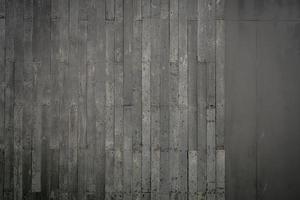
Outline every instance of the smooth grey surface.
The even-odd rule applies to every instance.
[[[299,1],[256,1],[228,0],[226,7],[226,17],[227,21],[226,34],[226,99],[225,141],[226,153],[226,198],[231,200],[250,199],[274,200],[285,199],[300,199],[299,185],[300,175],[299,170],[300,164],[299,155],[300,149],[299,120],[300,108],[299,104],[300,100],[299,78],[300,70],[299,66],[300,60],[300,40]]]

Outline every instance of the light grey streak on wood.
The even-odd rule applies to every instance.
[[[123,0],[115,0],[115,17],[116,21],[114,24],[115,28],[114,49],[115,58],[114,59],[115,64],[114,65],[114,132],[115,146],[114,151],[115,149],[114,178],[114,183],[115,191],[119,192],[123,192],[123,133],[123,126],[124,122],[123,111],[123,86],[124,80],[123,76],[124,76],[123,70],[124,66],[124,54],[123,43],[124,45],[123,36],[124,31],[123,28]]]
[[[226,0],[215,0],[216,2],[215,1],[216,6],[215,17],[217,19],[223,19],[224,21],[225,15],[225,6]]]
[[[173,0],[175,1],[170,1],[170,17],[169,15],[170,21],[170,54],[169,61],[172,62],[178,62],[178,44],[179,40],[178,35],[179,37],[178,21],[179,23],[178,15],[179,11],[178,10],[178,0]]]
[[[141,0],[142,2],[142,19],[150,18],[151,16],[151,1],[147,0]]]
[[[133,2],[133,13],[134,19],[135,21],[143,19],[142,18],[142,0],[132,0]]]
[[[160,0],[160,18],[165,20],[168,19],[169,19],[169,9],[170,1],[168,0]]]
[[[178,24],[179,32],[178,52],[179,56],[179,76],[178,80],[179,84],[178,85],[179,87],[178,92],[179,96],[178,98],[180,111],[179,128],[179,136],[180,142],[179,153],[180,161],[179,176],[180,186],[179,191],[182,193],[180,194],[182,199],[187,199],[187,193],[188,185],[187,187],[188,165],[188,159],[187,161],[188,149],[188,61],[187,54],[188,56],[187,47],[188,42],[187,37],[187,29],[188,31],[187,22],[187,0],[182,0],[177,3],[179,3],[179,26]]]
[[[210,199],[215,199],[216,181],[216,176],[215,172],[216,166],[215,162],[216,152],[216,148],[215,139],[216,141],[215,133],[215,129],[216,125],[215,120],[216,116],[215,101],[216,94],[215,93],[215,63],[207,63],[207,114],[206,112],[207,118],[207,184],[208,194],[207,198]]]
[[[150,126],[151,115],[150,108],[151,110],[150,88],[150,84],[151,76],[150,72],[151,52],[151,33],[150,35],[151,27],[151,20],[147,18],[143,20],[142,25],[142,192],[150,192],[151,172],[151,167],[150,156],[151,150],[150,141],[151,137]]]
[[[198,37],[197,35],[198,43],[197,41],[198,47],[198,61],[203,62],[214,62],[215,58],[215,21],[214,23],[215,15],[215,0],[198,0]]]
[[[105,0],[105,19],[108,20],[114,20],[115,18],[115,0]]]
[[[219,200],[225,200],[225,150],[223,149],[217,149],[216,152],[216,199]]]
[[[198,194],[200,199],[206,198],[205,197],[207,188],[206,179],[207,174],[206,171],[207,156],[206,152],[207,148],[207,128],[206,121],[207,123],[206,114],[206,109],[207,103],[206,105],[207,99],[206,100],[207,93],[206,95],[207,79],[207,64],[205,63],[198,63],[197,69],[198,67],[197,73],[199,78],[197,84],[198,97],[197,98],[197,108],[198,116],[197,114],[198,122],[198,129],[197,127],[198,141],[197,140],[198,146],[197,145],[198,154],[198,161],[197,159],[198,168],[197,166],[198,172]]]
[[[223,20],[216,20],[216,145],[219,146],[224,146],[224,125],[225,118],[224,120],[225,114],[225,80],[224,75],[225,71],[224,66],[225,68],[225,21]]]
[[[161,38],[160,34],[161,26],[159,18],[151,19],[152,26],[151,31],[152,29],[151,38],[151,61],[150,63],[151,67],[150,84],[151,114],[150,122],[151,138],[151,199],[158,199],[159,188],[160,180],[160,105],[159,107],[160,99],[160,61],[161,63],[160,50]]]
[[[188,21],[188,31],[187,29],[188,35],[188,110],[189,108],[188,115],[188,149],[191,150],[197,150],[197,145],[198,135],[197,133],[198,129],[197,104],[198,106],[197,99],[197,95],[198,93],[197,88],[198,76],[197,71],[198,73],[197,52],[197,22],[195,21]],[[199,80],[200,82],[200,77]]]
[[[142,61],[142,21],[135,21],[133,24],[133,52],[132,69],[134,86],[133,91],[133,111],[132,115],[133,121],[132,149],[132,174],[133,172],[132,179],[132,196],[138,198],[142,190],[142,67],[141,69]]]
[[[105,142],[106,161],[105,159],[106,166],[105,169],[106,170],[105,177],[105,192],[110,192],[114,191],[114,134],[114,28],[112,23],[106,22],[106,66],[105,73],[106,71],[106,83],[105,81],[106,88],[105,121],[105,135],[106,133]]]
[[[169,155],[169,137],[170,133],[169,122],[169,112],[170,108],[169,103],[169,96],[170,92],[169,87],[169,66],[170,68],[169,61],[169,51],[170,47],[169,42],[169,19],[162,19],[160,27],[161,27],[160,33],[161,37],[161,59],[160,64],[161,62],[160,86],[160,142],[160,194],[161,192],[160,199],[169,199],[170,184]]]

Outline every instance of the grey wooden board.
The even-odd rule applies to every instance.
[[[224,47],[215,41],[215,34],[223,31],[224,26],[218,25],[214,19],[214,9],[220,16],[222,2],[215,5],[215,1],[181,0],[71,0],[16,0],[8,1],[0,0],[0,179],[0,200],[23,199],[27,200],[44,199],[199,199],[206,196],[207,187],[219,180],[214,171],[222,173],[222,164],[215,166],[220,154],[206,154],[206,150],[216,151],[214,142],[216,123],[213,119],[217,113],[214,107],[211,111],[207,104],[215,106],[216,96],[220,98],[220,104],[223,104],[222,82],[218,85],[216,79],[222,80],[222,67],[223,57],[214,61],[214,52],[223,53]],[[203,47],[200,42],[206,41]],[[202,27],[204,32],[199,34]],[[198,10],[203,11],[200,16]]]

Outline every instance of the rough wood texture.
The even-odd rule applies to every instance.
[[[195,199],[224,199],[224,76],[224,26],[223,12],[224,1],[205,0],[42,0],[0,0],[0,200],[52,200],[139,199],[156,200]]]

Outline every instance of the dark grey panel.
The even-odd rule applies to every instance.
[[[298,156],[300,149],[299,120],[300,108],[299,104],[300,100],[299,79],[300,70],[299,66],[300,60],[300,44],[299,1],[229,1],[227,3],[226,17],[227,21],[226,32],[226,64],[225,68],[226,78],[226,101],[225,145],[227,150],[226,159],[226,195],[227,199],[260,199],[264,200],[289,199],[300,199],[300,193],[298,189],[300,177],[299,169],[300,163]]]
[[[300,112],[300,108],[299,104],[300,100],[300,81],[299,77],[300,73],[300,23],[287,22],[273,23],[258,23],[258,77],[258,123],[258,150],[258,195],[260,199],[272,200],[277,199],[300,199],[300,192],[298,188],[300,184],[300,175],[299,171],[300,165],[299,155],[300,149],[300,125],[299,120]]]
[[[226,108],[225,127],[226,131],[225,146],[227,152],[226,159],[226,187],[227,193],[226,198],[232,200],[253,200],[256,196],[256,24],[253,22],[227,22],[227,32],[226,41],[228,44],[226,48],[226,70],[225,74],[226,89]]]
[[[274,20],[272,21],[281,20],[300,20],[300,0],[226,0],[226,19],[229,20]]]

